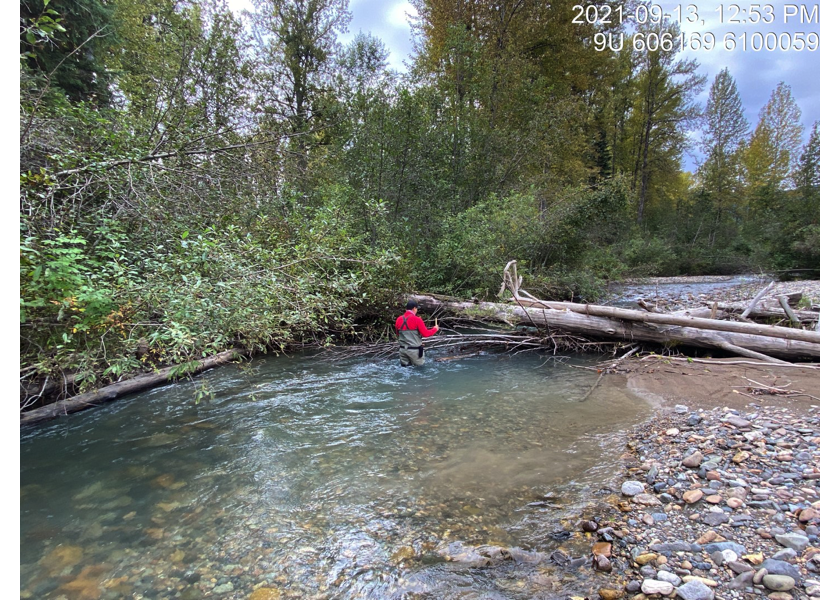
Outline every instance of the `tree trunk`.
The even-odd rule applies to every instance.
[[[106,402],[131,393],[145,390],[168,382],[176,378],[175,374],[183,369],[183,365],[177,365],[163,371],[141,375],[128,380],[115,383],[94,391],[81,394],[53,404],[21,414],[20,425],[26,425],[50,419],[82,410],[86,408]],[[240,355],[238,350],[232,349],[210,357],[197,361],[197,366],[183,374],[194,374],[228,362]]]
[[[772,307],[763,304],[759,304],[750,310],[749,314],[754,318],[774,319],[772,318],[786,319],[787,315],[783,309]],[[819,318],[820,313],[816,311],[795,310],[794,313],[802,323],[811,322],[816,322]],[[745,310],[746,305],[741,303],[718,303],[718,309],[722,311],[740,313]]]
[[[612,307],[564,302],[542,301],[536,301],[520,299],[521,305],[537,308],[543,307],[559,310],[565,310],[585,314],[633,321],[707,329],[773,337],[784,339],[805,341],[820,344],[820,335],[815,332],[789,328],[718,320],[707,318],[685,317],[681,316],[646,312]]]
[[[617,339],[627,341],[648,341],[668,346],[680,344],[704,348],[720,349],[723,342],[754,352],[788,360],[803,359],[818,359],[820,355],[819,343],[744,333],[706,330],[694,327],[634,322],[586,314],[586,305],[580,305],[582,312],[567,310],[529,308],[504,304],[441,301],[427,296],[417,296],[416,300],[424,311],[446,310],[456,313],[464,313],[478,319],[484,319],[511,324],[532,324],[597,338]]]

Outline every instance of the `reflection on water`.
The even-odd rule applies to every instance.
[[[394,361],[325,363],[311,357],[265,358],[246,367],[227,365],[203,376],[216,393],[213,400],[195,404],[190,383],[174,384],[21,432],[21,582],[22,598],[199,598],[211,590],[214,597],[250,598],[260,586],[282,590],[285,597],[475,597],[491,590],[503,597],[533,597],[534,589],[521,581],[508,591],[511,575],[494,576],[492,570],[460,569],[444,559],[440,549],[450,543],[486,544],[549,552],[558,546],[545,536],[563,514],[586,500],[613,473],[612,464],[620,451],[615,433],[647,416],[647,406],[606,383],[582,403],[597,374],[533,355],[489,355],[405,370]],[[527,504],[548,496],[554,508],[537,510]]]

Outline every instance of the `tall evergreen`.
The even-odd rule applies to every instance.
[[[709,195],[715,211],[713,238],[723,219],[724,211],[728,211],[733,218],[740,198],[741,183],[738,174],[738,153],[744,142],[749,129],[735,81],[725,67],[716,77],[711,87],[709,98],[705,109],[702,145],[706,158],[700,169],[700,175],[704,189]]]

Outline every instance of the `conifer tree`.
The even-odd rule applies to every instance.
[[[710,197],[714,211],[714,228],[713,237],[722,222],[724,210],[734,211],[737,207],[741,186],[738,175],[738,153],[744,142],[749,129],[735,81],[725,67],[716,77],[711,88],[708,102],[705,109],[702,145],[706,158],[700,170],[700,174],[704,189]]]

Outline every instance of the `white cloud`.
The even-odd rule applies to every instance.
[[[388,9],[386,18],[388,23],[393,26],[402,28],[409,29],[409,16],[413,17],[417,17],[417,12],[413,5],[406,1],[404,1]]]

